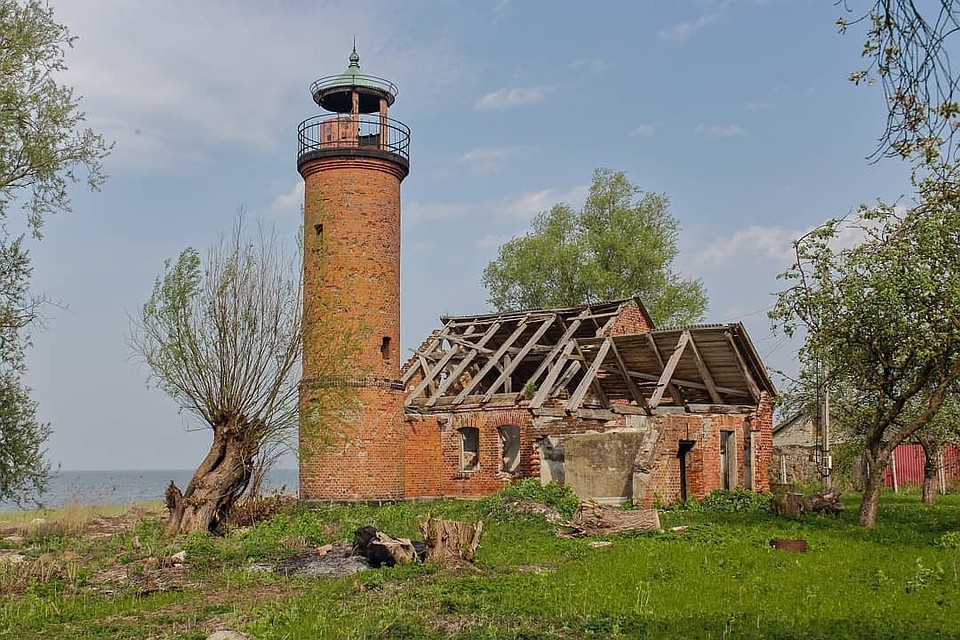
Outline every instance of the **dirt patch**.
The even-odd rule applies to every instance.
[[[372,567],[366,558],[353,555],[352,545],[348,542],[344,541],[316,549],[310,549],[299,552],[275,562],[260,562],[251,566],[250,570],[256,572],[271,572],[281,576],[336,577],[350,575]]]

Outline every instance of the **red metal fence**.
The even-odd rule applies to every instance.
[[[893,457],[892,463],[887,465],[885,472],[885,487],[896,487],[906,484],[922,484],[924,477],[924,469],[925,457],[921,446],[917,444],[902,444],[896,448]],[[960,482],[960,446],[950,444],[943,447],[941,458],[941,468],[938,474],[943,490]]]

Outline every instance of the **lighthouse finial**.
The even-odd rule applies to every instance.
[[[359,62],[360,58],[356,50],[356,37],[354,34],[353,41],[353,47],[352,52],[349,57],[350,67],[359,69]]]

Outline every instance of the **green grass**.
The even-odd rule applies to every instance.
[[[610,538],[612,546],[595,548],[585,539],[564,539],[540,516],[515,514],[489,500],[326,508],[316,512],[293,511],[222,538],[196,535],[164,540],[157,522],[145,522],[108,540],[93,541],[77,538],[27,540],[22,551],[36,570],[13,585],[9,569],[0,571],[0,638],[205,638],[215,627],[239,628],[257,638],[677,638],[960,638],[960,495],[943,496],[936,507],[923,507],[917,495],[883,495],[877,527],[869,531],[856,526],[857,496],[846,497],[847,512],[839,517],[811,515],[796,519],[777,518],[760,510],[724,511],[725,506],[663,512],[663,527],[686,526],[684,532]],[[458,567],[419,565],[372,571],[337,579],[283,578],[246,571],[251,563],[348,536],[357,525],[372,524],[398,536],[415,536],[418,520],[428,513],[455,519],[485,518],[485,534],[474,566]],[[144,593],[136,584],[116,585],[110,593],[94,588],[98,572],[125,565],[134,575],[146,558],[171,553],[186,548],[189,566],[176,590]],[[810,545],[807,554],[793,554],[769,548],[770,538],[803,538]],[[65,554],[82,559],[83,569],[70,571]]]

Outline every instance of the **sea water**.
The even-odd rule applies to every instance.
[[[181,490],[185,490],[194,470],[113,470],[91,471],[60,471],[52,477],[47,490],[38,501],[45,507],[58,507],[67,504],[76,504],[85,506],[116,505],[162,501],[170,481],[174,481]],[[276,490],[295,494],[298,489],[298,473],[296,469],[272,469],[264,484],[263,493],[269,493]],[[17,511],[17,505],[0,501],[0,512]],[[33,503],[22,506],[28,510],[37,506]]]

